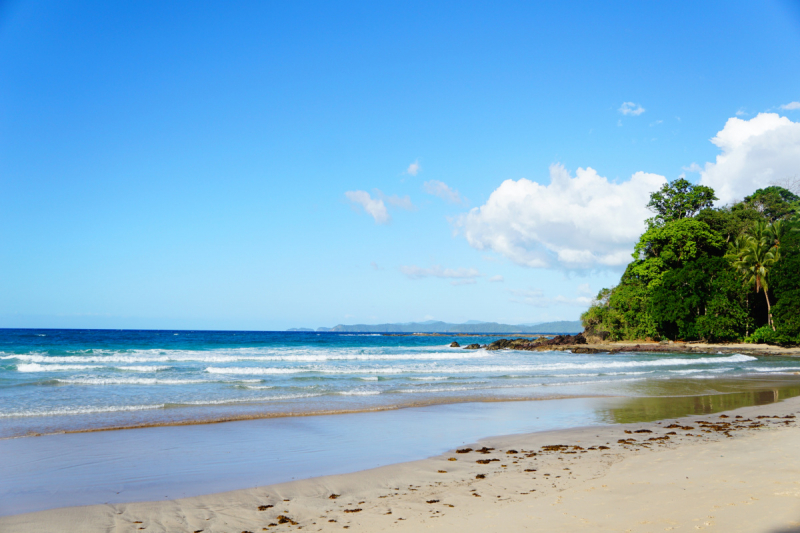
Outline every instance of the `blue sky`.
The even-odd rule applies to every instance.
[[[0,3],[0,327],[108,327],[262,329],[435,319],[458,322],[472,319],[518,323],[578,318],[595,292],[617,281],[642,222],[642,201],[653,188],[680,175],[727,189],[725,201],[789,176],[799,166],[800,6],[797,2],[465,3],[395,2],[9,2]]]

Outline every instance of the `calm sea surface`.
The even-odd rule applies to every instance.
[[[0,438],[59,431],[256,417],[358,411],[452,402],[590,396],[622,396],[685,395],[724,392],[713,378],[751,379],[800,372],[800,361],[786,358],[759,358],[743,355],[572,354],[568,352],[537,352],[466,350],[447,346],[454,340],[462,344],[492,342],[493,337],[461,337],[393,336],[326,333],[90,330],[5,330],[0,330]]]

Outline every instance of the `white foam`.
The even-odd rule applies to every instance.
[[[16,366],[18,372],[52,372],[65,371],[88,370],[92,369],[103,368],[102,366],[94,365],[64,365],[58,364],[44,365],[36,363],[18,363]]]
[[[46,416],[93,414],[160,409],[164,408],[165,404],[155,404],[151,405],[106,406],[97,407],[93,406],[85,406],[63,407],[55,409],[37,409],[14,412],[0,412],[0,418],[21,417]]]
[[[19,361],[35,363],[70,363],[75,364],[100,363],[104,364],[121,363],[133,364],[137,363],[182,362],[212,363],[255,362],[295,362],[360,361],[431,360],[451,360],[472,359],[490,357],[493,353],[481,350],[454,352],[450,351],[440,351],[440,346],[433,352],[429,346],[419,350],[406,347],[398,347],[396,353],[382,353],[386,348],[374,348],[374,353],[359,349],[326,348],[322,349],[261,349],[249,348],[208,351],[173,350],[133,350],[129,352],[118,352],[97,350],[87,354],[82,352],[66,356],[55,356],[44,354],[11,354],[1,355],[0,359],[15,359]]]
[[[347,396],[363,396],[378,395],[382,393],[382,391],[374,390],[351,390],[347,391],[342,391],[335,393],[337,394]]]
[[[106,378],[60,378],[55,380],[60,383],[84,385],[182,385],[212,383],[257,383],[262,380],[242,380],[220,381],[205,379],[180,379],[158,378],[131,378],[110,377]]]
[[[207,405],[218,405],[267,401],[273,401],[297,399],[309,398],[322,396],[324,393],[311,393],[307,394],[292,394],[272,396],[245,398],[236,398],[217,400],[207,400],[187,401],[178,403],[174,405],[194,405],[198,406]]]
[[[423,365],[405,365],[363,368],[344,368],[315,365],[287,368],[265,367],[208,367],[205,372],[223,374],[248,374],[257,375],[280,374],[312,373],[343,374],[362,373],[377,374],[429,373],[461,374],[466,373],[499,373],[542,372],[565,370],[592,370],[649,367],[725,364],[754,361],[758,358],[738,354],[725,357],[681,358],[654,359],[641,361],[602,361],[586,363],[555,363],[535,365],[521,365],[439,366],[435,364]]]
[[[121,371],[142,372],[157,372],[171,369],[173,367],[166,365],[158,365],[154,366],[129,366],[111,367]]]
[[[368,376],[366,377],[358,377],[357,379],[364,381],[377,381],[380,379],[376,376]]]

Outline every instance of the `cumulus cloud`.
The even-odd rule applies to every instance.
[[[421,279],[430,277],[456,279],[473,279],[481,276],[480,272],[473,268],[458,268],[454,269],[448,268],[444,268],[438,265],[435,265],[429,268],[423,268],[412,265],[410,266],[403,266],[400,268],[401,272],[411,279]]]
[[[463,235],[472,247],[481,250],[492,250],[521,265],[532,267],[558,267],[572,269],[585,269],[601,267],[621,267],[629,262],[634,244],[645,228],[645,220],[653,214],[645,208],[650,194],[668,181],[661,175],[637,172],[626,182],[614,183],[601,176],[592,168],[578,169],[574,178],[561,164],[552,164],[550,168],[550,184],[544,185],[525,179],[505,181],[491,194],[485,205],[471,210],[455,220],[455,230]]]
[[[354,206],[360,206],[368,214],[373,217],[377,224],[388,224],[392,220],[382,199],[372,198],[368,192],[358,190],[356,191],[348,191],[344,194]]]
[[[624,115],[638,116],[645,112],[645,109],[640,105],[633,102],[623,102],[622,106],[617,110]]]
[[[439,197],[450,203],[457,204],[466,204],[465,198],[461,197],[458,191],[450,187],[442,181],[434,180],[423,182],[423,188],[426,193]]]
[[[748,121],[733,117],[729,119],[722,130],[710,141],[722,150],[713,163],[709,162],[700,170],[700,183],[713,188],[722,204],[737,201],[759,188],[763,188],[797,174],[800,164],[800,123],[774,113],[761,113]]]
[[[501,275],[495,275],[497,276],[493,276],[488,280],[491,282],[504,282],[504,277]]]
[[[798,101],[794,101],[787,104],[782,105],[781,104],[780,109],[785,110],[800,110],[800,102]]]
[[[410,175],[415,176],[418,174],[421,169],[420,165],[418,161],[416,161],[411,164],[407,167],[406,173]]]

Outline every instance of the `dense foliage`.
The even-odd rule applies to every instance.
[[[679,178],[652,194],[648,206],[655,214],[635,248],[632,259],[616,287],[601,290],[594,303],[581,317],[588,334],[612,340],[652,339],[762,342],[786,345],[800,344],[800,198],[789,190],[775,186],[760,189],[734,205],[714,209],[711,204],[717,199],[712,189]]]

